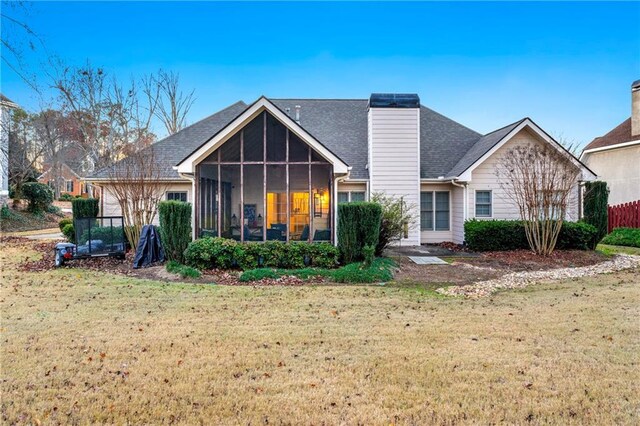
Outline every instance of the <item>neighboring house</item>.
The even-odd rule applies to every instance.
[[[91,193],[91,184],[85,182],[84,178],[92,169],[92,163],[85,158],[83,151],[79,146],[73,144],[60,151],[57,156],[60,160],[55,162],[50,159],[45,160],[43,164],[43,173],[37,178],[38,182],[47,184],[61,195],[64,194],[87,196]],[[57,166],[57,170],[53,168]]]
[[[278,240],[289,241],[336,241],[337,203],[369,199],[376,191],[403,198],[419,219],[400,243],[405,246],[448,241],[464,242],[464,222],[468,219],[518,219],[518,209],[503,193],[495,174],[496,163],[509,148],[518,144],[547,144],[563,153],[580,171],[580,180],[593,180],[596,176],[527,117],[488,134],[482,135],[422,105],[417,95],[388,95],[374,94],[368,99],[273,99],[262,97],[250,105],[238,102],[158,142],[152,147],[155,157],[164,167],[164,182],[171,185],[164,198],[185,200],[193,204],[193,237],[218,235],[248,241]],[[104,215],[120,214],[118,204],[109,192],[107,174],[102,170],[87,180],[104,185],[102,211]],[[576,184],[568,219],[578,220],[578,188]]]
[[[609,199],[609,205],[615,205],[640,200],[640,79],[632,83],[632,116],[603,136],[596,138],[584,148],[580,158],[586,165],[598,175],[599,180],[606,181],[610,190]]]
[[[8,198],[9,192],[9,149],[10,109],[18,108],[18,105],[0,93],[0,206],[4,204]]]

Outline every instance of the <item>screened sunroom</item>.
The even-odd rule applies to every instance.
[[[334,241],[333,218],[333,166],[267,110],[263,110],[235,132],[224,142],[195,165],[196,212],[195,213],[196,236],[219,236],[245,242],[250,241]]]

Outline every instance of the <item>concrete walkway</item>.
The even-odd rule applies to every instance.
[[[61,232],[59,228],[50,228],[48,229],[43,229],[30,231],[26,231],[7,233],[4,234],[5,236],[22,237],[30,239],[39,240],[50,240],[65,239]]]

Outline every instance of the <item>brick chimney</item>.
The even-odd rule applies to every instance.
[[[636,81],[632,83],[632,105],[631,128],[631,135],[636,136],[640,134],[640,80],[636,80]]]

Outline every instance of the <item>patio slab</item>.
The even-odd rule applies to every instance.
[[[415,263],[421,265],[427,265],[438,264],[449,265],[448,263],[441,259],[437,257],[433,256],[408,256],[409,259]]]

